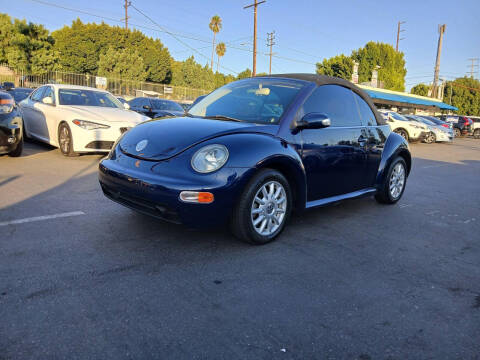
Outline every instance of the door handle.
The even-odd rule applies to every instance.
[[[367,142],[367,138],[366,138],[362,135],[358,138],[357,142],[358,140],[359,145],[364,146]]]

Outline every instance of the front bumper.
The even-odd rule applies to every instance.
[[[110,128],[104,129],[86,130],[72,123],[70,125],[72,133],[74,147],[74,151],[83,153],[88,152],[109,152],[115,142],[122,134],[135,126],[137,124],[127,123],[114,123],[110,125]]]
[[[412,137],[411,136],[410,141],[414,142],[418,141],[422,141],[426,139],[428,134],[428,132],[426,131],[422,131],[417,134],[416,133],[416,137]]]
[[[182,156],[167,161],[155,162],[135,159],[122,154],[115,159],[104,159],[99,166],[99,182],[106,197],[125,206],[140,212],[169,222],[180,223],[192,227],[207,227],[225,224],[230,218],[232,210],[247,181],[254,172],[253,168],[229,168],[225,167],[211,174],[197,174],[189,167],[189,162],[185,162]],[[214,194],[214,201],[209,204],[185,203],[178,198],[181,191],[207,191]]]
[[[11,152],[15,150],[22,140],[22,119],[14,114],[7,114],[1,116],[5,118],[0,118],[0,154],[6,154]]]

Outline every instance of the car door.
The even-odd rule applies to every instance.
[[[38,134],[44,141],[48,142],[52,142],[55,138],[56,129],[55,128],[55,112],[56,108],[55,99],[55,94],[54,90],[52,86],[45,86],[45,89],[42,94],[40,100],[35,103],[34,107],[37,113]],[[44,99],[49,98],[51,99],[51,104],[44,103]]]
[[[375,183],[384,147],[390,130],[388,125],[386,124],[382,126],[378,124],[374,113],[366,101],[354,92],[354,97],[356,101],[362,122],[362,125],[366,127],[367,133],[367,139],[365,147],[365,150],[367,154],[366,177],[366,182],[365,187],[372,187]]]
[[[307,201],[313,201],[356,191],[365,188],[368,182],[367,169],[367,157],[365,148],[367,135],[366,128],[362,124],[353,94],[350,89],[337,85],[325,85],[317,87],[305,102],[300,111],[301,117],[310,113],[318,113],[323,114],[331,120],[331,125],[325,128],[317,129],[305,129],[300,132],[302,147],[302,156],[307,178]]]
[[[35,108],[35,104],[41,99],[46,87],[42,86],[35,90],[25,102],[23,103],[21,108],[22,110],[23,119],[29,135],[33,137],[39,138],[41,130],[40,129],[37,110]]]

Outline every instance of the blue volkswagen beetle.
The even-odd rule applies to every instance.
[[[183,117],[156,119],[141,124],[127,132],[118,140],[107,157],[99,164],[99,180],[104,194],[110,199],[135,210],[168,221],[196,227],[229,224],[237,238],[256,244],[264,244],[276,238],[284,228],[292,212],[324,205],[346,199],[372,195],[381,203],[394,204],[402,197],[411,165],[411,157],[408,145],[402,137],[392,132],[377,111],[366,93],[351,83],[341,79],[310,74],[285,74],[245,79],[228,84],[214,91],[200,101]]]

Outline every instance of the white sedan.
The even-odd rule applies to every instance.
[[[25,134],[26,138],[33,138],[60,148],[63,155],[68,156],[74,156],[79,153],[94,152],[108,152],[120,135],[126,131],[149,118],[145,116],[126,109],[113,95],[106,91],[89,87],[49,84],[40,87],[19,104],[23,117]]]

